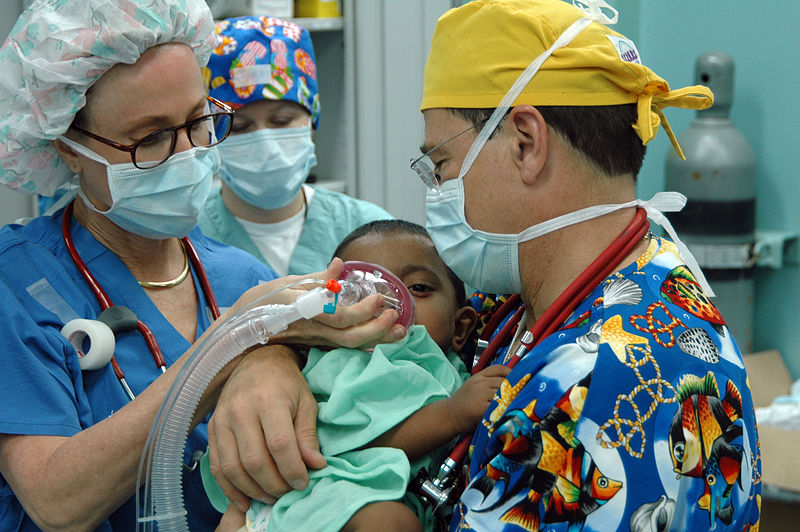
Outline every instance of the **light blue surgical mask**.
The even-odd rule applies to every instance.
[[[219,156],[216,147],[206,148],[197,147],[173,155],[163,163],[151,169],[138,169],[132,163],[112,164],[90,149],[64,137],[58,137],[69,147],[88,158],[106,166],[108,184],[112,201],[111,207],[105,211],[98,210],[80,190],[78,193],[90,209],[104,216],[126,231],[150,239],[180,238],[187,235],[198,223],[199,216],[212,188],[213,176],[219,168]]]
[[[463,177],[443,182],[439,191],[429,191],[426,200],[427,229],[442,259],[464,283],[476,289],[491,293],[511,294],[520,292],[522,287],[518,253],[519,244],[571,225],[596,218],[618,210],[633,207],[641,207],[645,209],[649,217],[664,228],[679,248],[688,265],[699,270],[694,259],[681,243],[663,212],[676,212],[681,210],[686,202],[685,196],[676,192],[659,192],[647,201],[637,199],[626,203],[597,205],[578,210],[534,225],[517,234],[491,233],[473,229],[465,219]],[[706,284],[705,290],[711,290]]]
[[[220,172],[220,177],[240,198],[253,205],[265,210],[277,209],[288,205],[298,194],[316,160],[310,125],[297,128],[263,129],[239,135],[232,135],[218,146],[222,160]]]
[[[473,229],[467,222],[464,216],[464,194],[462,178],[442,182],[439,192],[429,191],[426,200],[426,226],[438,252],[445,264],[467,285],[476,289],[490,293],[511,294],[521,292],[521,281],[517,249],[516,235],[509,235],[490,233]]]

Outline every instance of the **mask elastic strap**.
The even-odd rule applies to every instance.
[[[471,146],[463,162],[458,176],[459,180],[467,173],[488,139],[492,134],[503,117],[522,91],[530,82],[547,58],[556,50],[566,46],[585,28],[594,21],[605,24],[615,24],[618,19],[618,12],[602,0],[573,0],[573,5],[585,13],[585,16],[577,20],[559,36],[550,48],[533,60],[517,79],[493,112]],[[610,18],[601,11],[603,7],[613,12],[613,17]]]
[[[675,192],[661,192],[654,195],[650,201],[639,203],[646,211],[649,218],[666,230],[671,239],[678,249],[681,256],[699,284],[704,292],[709,297],[715,297],[715,294],[696,260],[685,244],[681,241],[673,227],[663,212],[676,212],[681,210],[686,202],[686,197],[679,193]],[[660,204],[661,196],[665,195],[676,196],[680,196],[681,200],[681,205],[678,209],[667,208],[666,204]],[[673,198],[662,198],[671,202]]]
[[[714,293],[695,258],[678,236],[668,219],[664,216],[663,212],[679,212],[685,205],[687,200],[685,196],[677,192],[658,192],[648,201],[639,199],[620,204],[606,204],[589,207],[560,216],[533,226],[519,233],[516,241],[523,242],[534,239],[559,229],[608,214],[625,208],[637,206],[643,207],[651,220],[664,228],[679,251],[686,264],[705,293],[710,297],[715,297]]]
[[[82,155],[94,161],[109,167],[112,165],[105,158],[86,147],[62,135],[57,138],[73,150]]]
[[[109,169],[112,165],[104,158],[90,149],[62,135],[56,138],[76,152],[94,161],[104,165]],[[108,214],[113,208],[113,196],[112,199],[112,207],[105,211],[98,210],[83,192],[78,184],[75,191],[75,195],[79,196],[87,207],[91,210],[100,214]]]

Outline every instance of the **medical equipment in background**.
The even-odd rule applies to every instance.
[[[338,17],[342,15],[341,0],[294,0],[294,15],[297,17],[310,17],[315,18]]]
[[[254,345],[267,343],[270,337],[285,329],[293,322],[304,318],[309,319],[324,312],[333,314],[338,305],[352,305],[373,294],[379,294],[384,302],[384,308],[395,308],[400,315],[398,322],[407,327],[414,323],[415,309],[411,294],[402,282],[385,268],[368,263],[348,262],[344,266],[340,280],[305,279],[288,285],[261,297],[233,315],[206,337],[179,373],[157,415],[141,457],[136,484],[144,487],[137,491],[136,502],[138,510],[137,530],[153,530],[157,527],[160,532],[188,530],[181,478],[183,466],[183,455],[192,418],[201,398],[211,381],[229,362]],[[289,303],[269,303],[288,289],[304,285],[317,285]]]
[[[695,82],[710,87],[714,94],[714,106],[697,112],[696,118],[678,140],[687,159],[683,161],[671,151],[667,154],[665,185],[667,189],[681,191],[688,199],[686,207],[681,212],[669,214],[669,218],[703,270],[716,295],[714,303],[720,310],[742,353],[752,352],[754,301],[756,158],[750,144],[729,118],[733,98],[734,60],[723,51],[712,51],[700,55],[695,62]]]

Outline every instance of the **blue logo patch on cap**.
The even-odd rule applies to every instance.
[[[641,59],[638,51],[634,43],[629,39],[613,35],[606,35],[614,46],[621,59],[624,61],[637,64],[642,65]]]

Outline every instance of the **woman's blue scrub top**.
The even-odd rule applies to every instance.
[[[93,293],[68,254],[61,233],[62,210],[51,217],[40,217],[25,225],[9,225],[0,230],[0,336],[2,340],[0,382],[0,434],[71,436],[112,415],[130,401],[109,365],[94,371],[81,371],[75,350],[59,332],[65,322],[73,318],[96,319],[101,309]],[[128,307],[152,330],[169,367],[191,346],[158,310],[122,262],[78,223],[73,223],[71,229],[75,246],[80,256],[114,304]],[[270,269],[245,252],[216,242],[195,229],[189,236],[196,248],[218,303],[223,310],[233,304],[242,293],[252,286],[276,277]],[[134,394],[138,395],[161,374],[140,334],[134,331],[116,334],[115,355]],[[184,494],[190,530],[213,530],[221,516],[211,506],[204,493],[199,471],[184,472]],[[38,530],[17,499],[6,481],[0,476],[0,530]],[[97,530],[135,530],[136,514],[133,496]],[[204,421],[189,436],[184,458],[187,464],[193,452],[207,447],[207,426]],[[204,299],[198,307],[197,336],[206,330],[213,320]],[[203,293],[192,265],[196,292]]]

